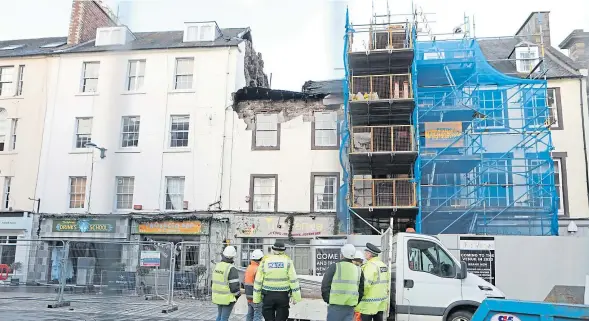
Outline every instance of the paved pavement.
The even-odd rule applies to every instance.
[[[173,321],[188,320],[195,320],[204,321],[215,320],[217,309],[212,303],[195,300],[180,300],[175,302],[179,310],[166,314],[161,311],[166,307],[165,301],[148,301],[135,297],[111,297],[105,298],[93,296],[79,296],[65,297],[71,302],[71,306],[54,309],[47,308],[48,303],[53,303],[54,296],[39,295],[35,296],[29,295],[20,297],[0,295],[0,320],[22,321],[102,321],[169,320]],[[230,321],[244,321],[246,316],[233,314]]]

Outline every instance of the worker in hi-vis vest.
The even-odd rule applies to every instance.
[[[360,267],[353,263],[356,250],[352,244],[347,244],[342,247],[341,252],[342,257],[340,261],[330,265],[323,276],[321,287],[321,292],[323,300],[328,304],[327,317],[326,321],[353,321],[354,315],[354,308],[362,297],[364,290],[364,279]]]
[[[382,262],[378,256],[382,250],[370,243],[367,243],[365,253],[366,261],[362,267],[364,279],[364,292],[359,304],[356,308],[356,311],[360,312],[362,321],[383,321],[383,315],[389,301],[389,287],[390,273],[386,265]]]
[[[262,303],[262,315],[266,321],[287,321],[289,314],[289,300],[291,295],[294,304],[301,302],[301,293],[299,284],[292,260],[285,254],[286,248],[285,244],[280,241],[276,241],[272,247],[273,254],[263,259],[257,271],[254,284],[253,303]]]
[[[261,261],[265,254],[260,249],[256,249],[251,253],[250,257],[251,261],[245,272],[244,281],[244,287],[247,300],[248,304],[248,312],[246,317],[246,321],[262,321],[262,307],[261,303],[253,303],[253,292],[255,277]]]
[[[212,284],[212,302],[218,306],[218,313],[216,321],[228,321],[235,303],[241,294],[240,289],[238,272],[233,263],[237,253],[235,247],[231,246],[224,247],[222,254],[222,261],[216,264],[213,271]]]

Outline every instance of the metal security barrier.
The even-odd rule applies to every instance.
[[[8,279],[0,282],[0,299],[44,301],[49,309],[82,304],[86,307],[94,304],[108,307],[110,312],[123,311],[130,305],[157,305],[164,312],[175,311],[177,307],[172,300],[172,284],[175,259],[173,243],[159,242],[131,242],[87,239],[66,240],[45,239],[41,240],[15,240],[12,251],[7,252],[3,248],[3,253],[15,253],[10,257],[12,268]]]

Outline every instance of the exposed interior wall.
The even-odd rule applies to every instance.
[[[326,111],[326,108],[321,100],[297,101],[286,100],[282,101],[259,100],[257,101],[246,101],[238,103],[235,109],[240,120],[243,119],[247,126],[246,130],[251,130],[255,128],[255,115],[258,113],[279,113],[278,122],[280,123],[287,122],[297,117],[303,116],[303,122],[310,122],[314,120],[313,115],[314,111]]]
[[[264,71],[264,63],[261,53],[257,53],[253,47],[252,41],[246,39],[245,54],[245,69],[246,85],[256,87],[269,87],[268,78]]]

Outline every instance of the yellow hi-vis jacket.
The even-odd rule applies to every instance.
[[[228,305],[233,302],[236,302],[237,296],[239,296],[239,280],[237,272],[233,264],[223,261],[221,261],[215,265],[212,278],[212,303],[219,305]]]
[[[389,300],[389,293],[390,273],[386,265],[377,257],[374,257],[362,266],[364,277],[364,294],[360,302],[356,308],[356,311],[366,315],[374,315],[381,311],[385,311]]]
[[[329,305],[355,306],[358,304],[359,292],[358,288],[360,284],[362,270],[359,267],[350,262],[336,262],[336,270],[332,280],[329,298]]]
[[[280,292],[291,292],[292,299],[296,302],[301,302],[301,292],[296,272],[292,261],[286,254],[279,254],[277,255],[271,255],[262,260],[255,277],[253,293],[253,303],[261,303],[263,292],[271,291]]]

